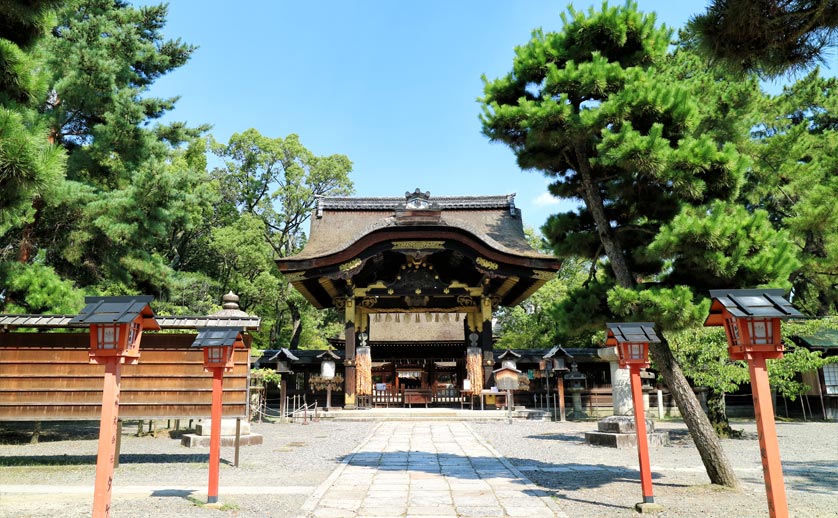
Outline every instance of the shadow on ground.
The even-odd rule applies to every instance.
[[[0,457],[0,466],[49,466],[72,465],[96,465],[96,455],[68,455],[52,455],[42,456],[32,455]],[[121,454],[119,458],[120,464],[165,464],[188,463],[208,463],[209,453],[196,453],[194,454]],[[229,461],[222,459],[221,463],[230,464]]]

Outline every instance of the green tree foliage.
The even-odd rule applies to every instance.
[[[537,30],[528,44],[517,48],[511,74],[485,84],[483,130],[490,139],[509,144],[523,169],[537,169],[555,180],[548,189],[556,196],[582,199],[585,207],[551,217],[543,230],[559,256],[581,256],[597,266],[602,255],[608,258],[608,272],[571,293],[563,307],[588,314],[583,321],[600,328],[606,319],[653,320],[665,330],[688,327],[706,310],[707,289],[745,282],[785,285],[795,262],[786,235],[765,224],[766,215],[758,210],[744,213],[735,205],[749,160],[737,150],[736,129],[758,91],[754,81],[733,89],[711,71],[689,71],[691,59],[686,48],[673,55],[667,54],[670,31],[655,26],[654,16],[641,15],[631,1],[621,8],[604,5],[601,11],[578,12],[570,8],[562,32],[549,35]],[[729,486],[737,482],[716,438],[666,341],[651,351],[695,439],[711,481]],[[735,229],[744,223],[757,232],[749,234]],[[721,241],[736,236],[746,242],[729,244]],[[717,223],[725,235],[717,235]]]
[[[221,278],[250,279],[240,295],[250,298],[262,297],[253,307],[264,320],[265,344],[296,347],[302,344],[326,344],[323,335],[313,327],[321,323],[323,316],[316,315],[316,310],[294,291],[281,275],[273,262],[274,258],[287,256],[299,251],[305,242],[304,225],[308,222],[318,196],[350,195],[353,188],[349,176],[352,166],[351,161],[344,155],[317,156],[301,144],[297,135],[290,135],[284,139],[263,136],[254,128],[239,134],[233,134],[226,145],[214,142],[212,146],[213,152],[224,161],[224,167],[213,170],[212,177],[221,185],[223,213],[236,215],[228,228],[246,227],[248,237],[238,239],[260,249],[237,264],[223,261],[228,271],[221,272]],[[220,241],[217,236],[214,243],[216,250],[221,241],[233,243],[235,237],[231,234]],[[269,285],[275,287],[268,296],[265,287]]]
[[[285,257],[299,250],[305,240],[303,227],[310,217],[318,196],[335,196],[352,194],[352,183],[348,175],[352,168],[351,161],[344,155],[317,156],[302,145],[297,135],[292,134],[285,138],[272,138],[263,136],[256,129],[250,129],[240,134],[234,134],[226,145],[214,143],[213,152],[224,160],[224,167],[215,170],[213,174],[221,183],[226,202],[243,213],[252,214],[261,218],[266,226],[266,238],[278,257]]]
[[[538,349],[549,348],[557,344],[569,346],[585,342],[586,336],[573,336],[561,332],[557,320],[559,312],[558,307],[571,288],[580,286],[585,279],[588,264],[582,260],[571,258],[564,261],[558,274],[524,302],[512,308],[501,308],[496,316],[499,336],[497,347],[513,349]]]
[[[838,80],[822,78],[816,70],[785,89],[783,93],[767,100],[753,135],[752,151],[754,163],[743,197],[750,206],[766,210],[773,224],[791,235],[795,250],[801,264],[791,276],[795,305],[808,314],[822,316],[838,314],[838,213],[833,208],[838,191]]]
[[[45,206],[34,223],[33,238],[36,247],[49,247],[46,260],[60,275],[89,290],[111,294],[145,292],[166,299],[166,286],[181,255],[182,238],[198,225],[219,192],[208,182],[203,144],[198,138],[206,128],[189,128],[181,123],[150,125],[173,106],[175,99],[161,99],[147,96],[148,88],[157,78],[185,63],[195,48],[176,40],[165,40],[162,34],[166,13],[166,5],[135,8],[126,3],[101,0],[75,0],[59,12],[58,23],[43,46],[53,84],[45,110],[52,136],[68,153],[67,181],[51,196],[44,199]]]
[[[21,227],[32,217],[32,200],[51,188],[63,174],[63,154],[49,143],[46,124],[36,109],[45,98],[48,86],[47,75],[43,73],[43,54],[39,53],[37,44],[46,36],[58,1],[0,1],[0,193],[0,239],[12,228]]]
[[[53,20],[53,9],[60,3],[56,1],[8,1],[0,1],[0,194],[0,298],[0,311],[9,306],[16,310],[53,312],[71,308],[77,299],[70,284],[62,281],[48,265],[40,264],[28,266],[15,264],[20,258],[18,246],[20,232],[32,223],[42,199],[52,195],[63,178],[65,155],[61,149],[51,144],[46,120],[38,109],[47,96],[49,80],[44,70],[43,53],[39,52],[39,43],[47,36]]]
[[[3,311],[10,313],[35,314],[76,314],[83,307],[84,294],[69,281],[62,279],[49,267],[37,260],[32,263],[21,263],[16,261],[0,263],[0,279],[5,279],[2,294],[4,304]]]
[[[835,45],[838,26],[838,3],[832,0],[712,0],[704,13],[692,18],[688,27],[696,34],[701,53],[719,63],[729,70],[738,73],[754,72],[770,76],[807,69],[822,60],[826,50]]]

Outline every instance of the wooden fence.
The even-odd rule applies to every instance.
[[[104,366],[88,363],[89,333],[42,333],[0,333],[0,421],[98,420],[101,408]],[[196,335],[192,333],[143,333],[138,365],[122,365],[120,404],[120,419],[196,418],[209,417],[211,413],[212,374],[204,371],[202,349],[190,347]],[[235,351],[233,372],[225,374],[223,385],[223,417],[246,417],[248,409],[249,357],[250,336],[245,335],[247,349]]]

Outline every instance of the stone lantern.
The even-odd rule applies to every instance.
[[[331,400],[332,384],[331,380],[335,379],[336,369],[336,361],[341,358],[333,351],[330,349],[318,355],[317,358],[321,360],[321,376],[326,382],[327,393],[326,410],[331,409]]]

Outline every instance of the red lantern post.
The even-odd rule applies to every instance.
[[[620,368],[630,368],[630,380],[634,412],[643,501],[635,506],[639,509],[648,510],[652,507],[659,507],[654,501],[648,442],[641,381],[640,370],[649,366],[649,343],[659,343],[660,341],[654,330],[654,323],[646,322],[637,323],[608,323],[606,346],[616,346],[618,354]]]
[[[223,373],[232,371],[234,365],[233,352],[234,348],[245,348],[241,333],[243,329],[239,328],[218,327],[220,328],[203,328],[198,330],[198,334],[192,345],[194,347],[203,347],[204,356],[204,363],[205,371],[213,373],[212,392],[211,425],[208,494],[207,503],[213,504],[218,502],[221,433],[222,405]]]
[[[140,342],[143,330],[160,330],[149,304],[154,297],[148,296],[124,297],[85,297],[85,305],[80,314],[70,320],[70,324],[86,324],[90,326],[90,363],[105,366],[95,482],[92,518],[108,518],[110,514],[117,434],[121,371],[121,364],[134,364],[138,362]]]
[[[783,289],[758,289],[754,290],[711,290],[712,304],[705,326],[724,326],[728,341],[729,356],[733,360],[744,360],[748,362],[764,475],[770,518],[787,518],[789,514],[785,491],[768,376],[766,366],[766,359],[778,359],[783,357],[783,347],[781,337],[781,320],[787,318],[799,318],[803,317],[783,296]]]

